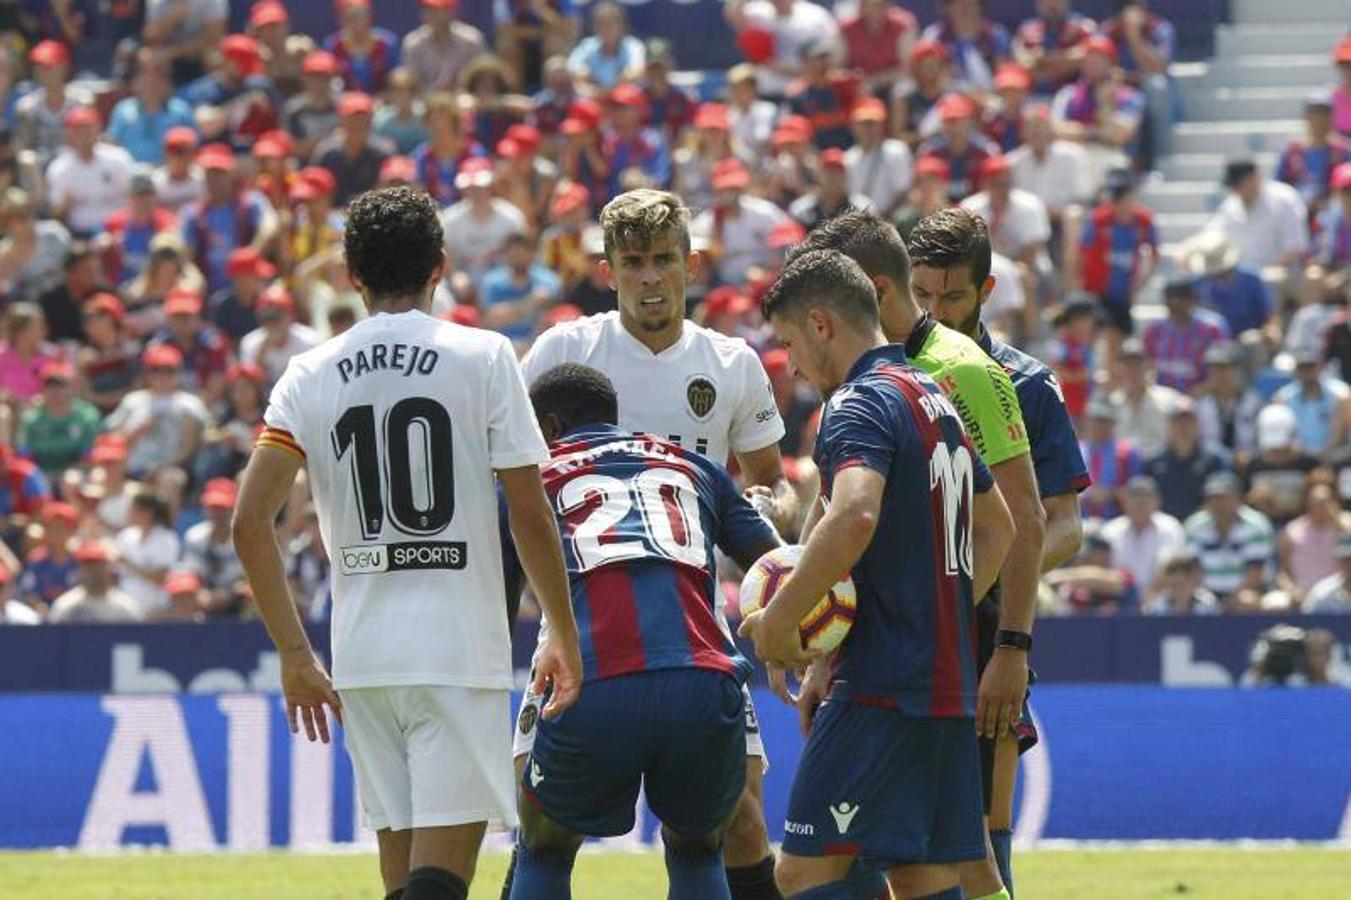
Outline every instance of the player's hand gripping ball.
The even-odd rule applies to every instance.
[[[799,631],[804,649],[812,653],[829,653],[839,647],[852,627],[857,612],[857,594],[852,578],[846,573],[800,622]],[[785,545],[769,551],[754,563],[743,579],[739,594],[740,613],[744,617],[764,607],[795,568],[803,552],[802,545]]]

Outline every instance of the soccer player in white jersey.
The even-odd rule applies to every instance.
[[[515,797],[509,749],[511,666],[494,473],[507,502],[509,523],[527,575],[553,626],[536,662],[537,690],[551,689],[546,719],[569,707],[578,697],[582,663],[558,534],[537,466],[549,458],[510,344],[503,336],[439,321],[425,312],[444,268],[442,229],[434,202],[421,190],[390,188],[364,194],[351,204],[344,242],[349,273],[372,315],[340,336],[292,359],[271,395],[262,432],[242,483],[232,528],[261,615],[281,654],[282,686],[293,733],[299,716],[309,739],[329,740],[328,712],[343,722],[367,824],[377,833],[385,891],[397,900],[465,900],[487,823],[515,824]],[[273,523],[301,466],[307,468],[325,547],[333,564],[332,682],[312,650],[288,590]]]
[[[735,454],[752,500],[782,532],[795,523],[796,507],[792,491],[784,478],[778,442],[785,432],[767,375],[755,352],[744,341],[700,326],[686,319],[686,281],[697,269],[700,257],[690,251],[689,212],[675,194],[642,188],[615,197],[602,212],[605,258],[599,265],[617,295],[617,310],[554,326],[540,337],[522,364],[528,382],[557,365],[576,362],[607,374],[619,396],[619,426],[627,431],[652,433],[724,464]],[[778,898],[761,799],[766,756],[747,693],[747,785],[726,838],[724,858],[733,900]],[[513,753],[521,760],[534,739],[533,729],[517,729]],[[528,697],[522,724],[532,721]]]

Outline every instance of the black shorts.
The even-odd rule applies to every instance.
[[[978,676],[982,675],[994,652],[996,633],[999,627],[1000,607],[999,586],[997,582],[989,593],[976,607],[976,656]],[[1019,754],[1025,753],[1038,743],[1039,737],[1031,714],[1029,702],[1031,686],[1036,682],[1036,672],[1029,667],[1029,687],[1024,699],[1020,717],[1014,724],[1013,729],[1018,741]],[[979,741],[981,761],[983,800],[986,814],[990,812],[992,805],[994,761],[996,740],[982,737]]]
[[[1130,304],[1108,299],[1100,296],[1101,317],[1104,323],[1121,332],[1124,336],[1129,337],[1133,335],[1135,330]]]

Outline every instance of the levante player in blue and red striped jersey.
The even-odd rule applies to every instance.
[[[723,836],[746,782],[746,736],[743,685],[752,669],[715,612],[716,580],[715,546],[746,568],[780,542],[776,533],[745,499],[725,469],[704,456],[659,438],[618,429],[618,400],[609,379],[597,370],[574,363],[548,369],[532,384],[531,399],[552,455],[541,474],[560,529],[580,642],[586,697],[563,718],[536,721],[524,710],[520,727],[538,729],[521,779],[521,828],[510,899],[528,900],[570,897],[570,868],[584,836],[618,836],[634,826],[634,804],[641,784],[653,813],[662,821],[671,899],[680,900],[731,900],[721,854]],[[505,555],[511,596],[515,556],[509,541]]]
[[[777,877],[786,898],[841,900],[856,897],[862,870],[883,871],[898,896],[928,900],[961,900],[957,862],[984,859],[985,846],[975,714],[977,680],[970,628],[975,596],[983,595],[993,582],[1014,535],[1013,521],[991,475],[968,440],[955,407],[930,378],[907,364],[904,348],[885,342],[874,285],[857,263],[837,251],[803,253],[790,263],[764,299],[764,312],[797,372],[828,398],[815,450],[825,504],[815,506],[802,559],[763,611],[748,615],[741,632],[754,640],[757,655],[772,665],[797,668],[809,662],[798,637],[798,622],[843,570],[851,572],[859,595],[858,619],[826,670],[817,663],[801,690],[804,719],[819,702],[793,785]]]

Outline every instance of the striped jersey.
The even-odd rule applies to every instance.
[[[974,492],[989,491],[994,478],[966,435],[953,404],[932,379],[907,364],[903,348],[893,345],[869,350],[855,364],[845,382],[827,400],[814,454],[821,476],[822,494],[828,503],[837,474],[853,466],[865,466],[887,478],[874,539],[851,571],[859,596],[857,622],[834,658],[832,696],[891,706],[908,715],[924,717],[972,717],[977,683],[971,633],[973,605],[971,516]]]
[[[545,487],[557,518],[580,638],[584,680],[588,681],[651,670],[688,667],[720,671],[744,682],[752,670],[715,609],[718,590],[714,546],[736,559],[754,558],[780,543],[769,525],[742,496],[726,470],[703,455],[649,435],[636,435],[608,425],[590,425],[571,431],[551,447],[551,460],[542,470]],[[509,540],[505,559],[509,568],[520,566]]]
[[[1204,588],[1222,597],[1234,593],[1242,586],[1249,566],[1260,565],[1268,570],[1274,556],[1275,547],[1273,526],[1264,514],[1248,506],[1241,506],[1233,523],[1222,535],[1211,512],[1203,509],[1190,516],[1183,526],[1188,546],[1197,557],[1202,567]]]

